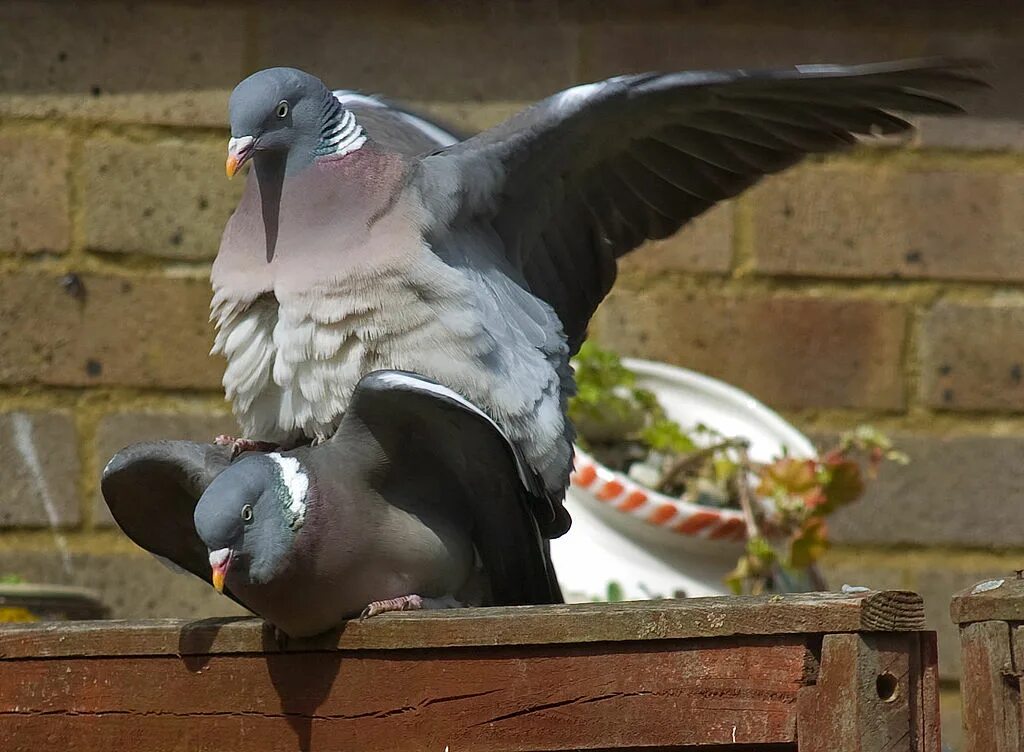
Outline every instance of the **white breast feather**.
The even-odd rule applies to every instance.
[[[300,435],[324,440],[333,434],[360,377],[377,369],[399,369],[420,373],[464,395],[485,409],[521,449],[528,462],[539,471],[560,472],[567,453],[555,366],[542,348],[551,344],[551,322],[536,318],[555,315],[548,307],[515,296],[529,295],[509,281],[509,289],[496,290],[477,274],[447,266],[426,247],[420,254],[349,274],[327,286],[276,299],[268,295],[244,310],[213,309],[219,328],[214,349],[229,358],[223,382],[245,436],[284,443]],[[510,300],[517,313],[509,313]]]

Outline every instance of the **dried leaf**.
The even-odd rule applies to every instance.
[[[828,467],[829,478],[823,489],[827,502],[818,507],[818,513],[823,514],[828,514],[838,508],[854,501],[864,493],[864,483],[859,465],[851,460],[846,460]]]
[[[757,492],[765,496],[776,496],[780,494],[793,495],[801,495],[813,489],[817,484],[816,463],[812,460],[804,460],[792,458],[782,458],[763,468]]]

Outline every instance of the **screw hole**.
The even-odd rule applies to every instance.
[[[895,702],[899,694],[899,685],[897,677],[887,672],[879,675],[876,681],[876,688],[877,694],[880,700],[887,703]]]

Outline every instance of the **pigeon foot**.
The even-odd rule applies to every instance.
[[[266,452],[271,452],[278,449],[279,445],[274,443],[234,437],[222,434],[215,437],[214,444],[221,446],[227,446],[231,447],[231,452],[230,459],[233,459],[242,453],[247,451]]]
[[[399,611],[418,610],[424,608],[424,599],[417,595],[411,594],[396,598],[372,602],[364,609],[359,618],[360,621],[386,612]]]
[[[462,608],[467,605],[450,596],[446,596],[439,598],[425,598],[415,594],[392,599],[373,602],[366,607],[359,618],[360,621],[373,616],[390,611],[421,610],[426,610],[456,608]]]

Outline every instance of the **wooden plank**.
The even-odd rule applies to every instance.
[[[941,729],[937,634],[933,632],[920,632],[918,636],[919,645],[918,664],[911,667],[911,701],[912,727],[919,740],[917,749],[923,752],[941,752]]]
[[[1016,624],[1010,624],[1011,631],[1012,675],[1004,671],[1004,680],[1011,685],[1011,698],[1015,690],[1018,713],[1018,749],[1024,751],[1024,692],[1021,691],[1024,680],[1024,625]]]
[[[530,646],[422,651],[363,651],[190,657],[70,658],[0,662],[0,749],[41,750],[144,749],[148,752],[348,749],[440,752],[448,745],[457,752],[666,747],[794,743],[798,692],[811,680],[814,663],[807,636],[780,636],[581,646]]]
[[[386,614],[363,622],[348,622],[342,629],[314,639],[290,641],[288,650],[377,649],[408,649],[463,646],[554,644],[679,639],[740,635],[792,634],[867,631],[908,631],[924,629],[923,603],[919,595],[902,590],[853,594],[829,593],[752,597],[723,597],[618,603],[451,610]],[[261,620],[244,618],[196,621],[166,620],[135,622],[95,622],[6,625],[0,628],[0,660],[22,657],[128,655],[182,655],[216,653],[248,653],[278,649]]]
[[[955,595],[951,602],[950,611],[953,622],[961,625],[970,623],[988,621],[1024,621],[1024,579],[1014,575],[996,578],[979,583]]]
[[[937,752],[937,735],[931,729],[938,724],[937,708],[925,703],[923,694],[921,645],[917,634],[830,634],[823,637],[820,672],[817,684],[802,689],[799,700],[798,745],[800,752]]]
[[[1002,621],[987,621],[963,625],[960,630],[962,671],[961,692],[963,707],[964,740],[966,752],[1022,752],[1019,715],[1020,693],[1019,679],[1016,674],[1011,647],[1011,626]]]

